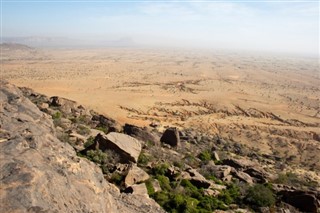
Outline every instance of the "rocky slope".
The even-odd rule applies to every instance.
[[[78,157],[72,146],[57,139],[55,129],[52,121],[51,116],[40,111],[28,98],[24,97],[21,91],[16,87],[5,82],[1,81],[0,96],[0,123],[1,127],[0,132],[0,172],[1,176],[0,199],[0,208],[2,212],[162,212],[161,208],[151,199],[146,196],[141,195],[121,194],[117,188],[105,180],[100,168],[93,163],[83,158]]]
[[[168,127],[164,132],[155,122],[149,127],[143,128],[129,124],[122,126],[112,119],[84,107],[73,101],[55,96],[50,98],[26,88],[18,88],[5,82],[1,82],[0,144],[1,193],[0,208],[8,212],[161,212],[165,210],[169,212],[218,212],[223,210],[229,212],[250,212],[254,211],[265,212],[319,212],[320,198],[319,176],[314,172],[301,175],[283,171],[287,164],[277,165],[283,160],[273,155],[263,155],[243,145],[214,134],[200,132],[190,129]]]

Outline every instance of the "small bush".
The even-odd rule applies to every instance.
[[[91,135],[84,144],[85,149],[86,148],[93,144],[94,143],[94,139]]]
[[[159,175],[155,178],[158,179],[160,185],[162,190],[169,191],[172,189],[171,187],[169,178],[163,175]]]
[[[169,164],[167,163],[161,163],[163,164],[156,165],[156,166],[152,168],[152,171],[154,175],[165,175],[168,170],[169,166]]]
[[[149,196],[152,196],[155,192],[154,188],[152,184],[152,179],[147,179],[149,180],[145,181],[145,183],[148,193]]]
[[[108,127],[104,127],[100,126],[101,127],[96,127],[95,129],[99,130],[105,133],[106,134],[108,134],[109,130]]]
[[[79,125],[76,130],[77,133],[82,135],[86,135],[90,134],[91,131],[90,130],[88,127],[81,125]]]
[[[246,202],[257,207],[269,207],[274,205],[276,200],[275,201],[275,196],[270,188],[267,187],[261,184],[257,184],[249,188],[246,196],[245,199]]]
[[[151,156],[146,155],[144,152],[141,152],[138,159],[138,166],[146,166],[151,159]]]
[[[198,157],[199,157],[200,160],[204,161],[208,161],[212,159],[210,151],[206,150],[202,152],[201,152]]]
[[[107,154],[103,152],[100,150],[89,150],[88,152],[87,150],[86,156],[88,159],[96,163],[101,164],[106,163],[108,159],[108,158]]]
[[[125,178],[125,176],[123,176],[118,173],[114,173],[111,175],[110,182],[117,184],[115,185],[120,185]]]
[[[229,205],[236,202],[240,200],[240,191],[239,187],[234,184],[231,184],[227,186],[227,189],[223,190],[219,196],[218,195],[219,200],[223,201],[225,204]]]
[[[52,116],[52,119],[55,119],[53,120],[57,119],[61,119],[62,115],[60,111],[55,112]]]

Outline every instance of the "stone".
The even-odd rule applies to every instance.
[[[231,158],[227,159],[224,159],[222,162],[223,165],[227,165],[235,168],[236,169],[245,169],[251,167],[256,166],[256,163],[253,162],[247,159],[242,158],[240,159],[236,159]]]
[[[214,150],[212,154],[213,160],[220,161],[220,158],[217,152],[215,151]]]
[[[287,190],[283,190],[278,193],[281,197],[283,202],[287,203],[298,209],[303,212],[312,212],[317,213],[320,208],[320,203],[319,196],[312,192],[306,191],[298,191],[300,190],[293,191]]]
[[[155,178],[152,182],[152,187],[153,185],[154,192],[162,191],[159,181],[156,179]]]
[[[244,172],[248,174],[249,175],[254,178],[254,182],[260,183],[264,183],[268,182],[268,173],[263,170],[264,169],[260,168],[256,167],[258,168],[251,167],[253,168],[249,168],[243,171]]]
[[[212,182],[203,177],[201,174],[194,169],[187,169],[186,172],[190,175],[188,176],[184,174],[183,173],[184,179],[185,179],[189,180],[192,184],[199,188],[209,188],[211,186]]]
[[[232,175],[228,175],[224,177],[223,176],[222,181],[229,183],[232,181],[233,176]]]
[[[211,165],[210,172],[211,172],[215,175],[214,176],[220,179],[222,179],[226,177],[230,174],[231,170],[231,167],[226,165],[213,165],[212,167]]]
[[[135,165],[133,165],[129,170],[129,171],[125,179],[125,186],[128,187],[133,185],[137,183],[139,183],[145,181],[149,179],[149,175],[143,170]]]
[[[96,127],[103,127],[107,129],[108,133],[111,132],[121,132],[122,130],[122,126],[113,119],[107,117],[103,115],[93,115],[91,120],[96,123]]]
[[[143,195],[148,196],[148,193],[145,183],[140,183],[142,184],[135,184],[125,189],[125,193],[130,193],[136,195]]]
[[[212,189],[204,189],[203,193],[205,193],[203,194],[207,196],[211,196],[215,197],[219,195],[220,193],[220,191]]]
[[[173,147],[178,146],[180,143],[179,130],[178,132],[177,128],[172,127],[167,129],[166,129],[162,136],[160,140],[163,144],[164,143],[168,144]]]
[[[85,154],[88,150],[95,150],[99,149],[103,151],[110,150],[114,151],[115,152],[120,155],[121,159],[121,163],[127,163],[132,162],[136,163],[140,154],[142,147],[141,143],[136,139],[128,135],[123,134],[121,133],[111,132],[107,135],[103,134],[98,134],[94,140],[95,142],[84,150],[81,152]]]
[[[246,173],[245,173],[241,171],[236,171],[232,173],[235,178],[239,179],[239,180],[249,184],[253,184],[253,180],[251,176]]]
[[[74,132],[71,132],[69,135],[69,136],[72,140],[74,137],[75,143],[76,144],[78,144],[76,145],[82,144],[86,141],[86,137]]]
[[[45,110],[49,108],[49,104],[47,103],[41,103],[41,105],[39,107],[40,110]]]
[[[74,101],[67,99],[56,96],[52,96],[54,97],[50,97],[49,107],[58,107],[60,111],[66,114],[72,114],[77,111],[77,108],[78,104]]]
[[[160,137],[154,133],[153,133],[146,128],[143,128],[129,124],[125,124],[125,125],[123,128],[124,133],[133,137],[141,141],[150,143],[155,144],[156,144],[160,141]]]

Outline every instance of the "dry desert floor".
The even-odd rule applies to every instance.
[[[301,168],[307,171],[312,171],[319,175],[320,167],[320,109],[319,105],[320,91],[319,63],[317,58],[305,58],[293,56],[270,55],[216,51],[177,50],[126,48],[108,48],[103,49],[6,49],[2,50],[1,69],[1,78],[20,86],[29,87],[38,92],[51,96],[60,96],[71,99],[115,119],[121,123],[130,123],[141,126],[147,126],[151,123],[159,123],[162,127],[167,125],[182,128],[192,128],[200,132],[216,134],[235,142],[244,144],[262,154],[279,156],[283,160],[278,164],[291,165],[297,170]]]

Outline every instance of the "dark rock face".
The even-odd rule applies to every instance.
[[[107,128],[108,132],[121,132],[122,130],[122,128],[120,124],[119,124],[114,120],[110,118],[108,118],[102,115],[93,115],[92,117],[92,121],[96,122],[96,127],[103,127]]]
[[[304,212],[308,212],[317,213],[320,207],[320,202],[318,198],[317,200],[317,195],[314,194],[310,192],[302,191],[291,191],[283,190],[285,191],[280,191],[278,194],[282,196],[282,200],[287,203],[295,207],[301,211]]]
[[[163,134],[160,140],[162,142],[174,147],[174,146],[178,146],[178,145],[180,142],[179,131],[175,128],[171,127],[173,128],[170,128],[166,129],[166,130]]]
[[[139,140],[146,142],[151,142],[152,144],[156,144],[159,140],[160,137],[154,133],[145,128],[143,128],[129,124],[125,124],[125,125],[123,128],[124,133],[129,135],[133,137],[138,139]]]
[[[0,147],[0,206],[1,212],[94,212],[98,213],[102,212],[163,212],[155,202],[147,197],[143,199],[134,195],[124,195],[120,194],[119,190],[105,180],[99,167],[85,159],[77,157],[75,151],[69,144],[60,142],[55,136],[55,132],[51,118],[47,114],[43,113],[28,99],[24,97],[19,89],[5,82],[0,81],[0,123],[1,127],[0,136],[1,140]]]

